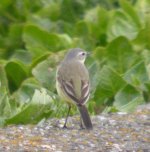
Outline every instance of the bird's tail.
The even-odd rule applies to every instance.
[[[93,127],[89,114],[87,109],[85,105],[79,105],[78,108],[80,112],[83,122],[87,130],[88,129],[93,129]]]

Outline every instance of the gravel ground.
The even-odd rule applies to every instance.
[[[50,119],[45,122],[41,123],[38,125],[20,125],[16,126],[16,125],[6,127],[0,129],[0,152],[32,152],[36,151],[41,152],[41,151],[52,152],[78,152],[82,151],[87,152],[119,152],[123,151],[128,152],[150,152],[150,105],[145,106],[140,106],[134,113],[130,114],[121,113],[111,114],[104,114],[92,117],[93,124],[94,128],[92,131],[82,130],[79,127],[79,116],[69,117],[68,129],[61,129],[65,119],[57,120],[59,119]]]

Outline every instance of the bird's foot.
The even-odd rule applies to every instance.
[[[65,125],[64,124],[63,129],[67,129],[69,128]]]
[[[84,130],[85,128],[81,122],[80,126],[80,130]]]

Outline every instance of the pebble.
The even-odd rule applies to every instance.
[[[8,126],[4,128],[0,128],[0,151],[7,152],[12,152],[21,151],[19,152],[28,151],[26,152],[35,151],[46,151],[55,152],[78,151],[82,151],[87,152],[92,151],[96,152],[100,151],[113,152],[136,151],[143,152],[149,152],[150,150],[150,103],[149,106],[141,107],[143,108],[138,107],[138,110],[133,113],[127,114],[122,113],[110,114],[104,114],[96,116],[92,116],[93,128],[95,128],[91,131],[88,131],[79,129],[78,116],[69,117],[68,129],[64,129],[62,128],[65,119],[49,119],[39,124],[41,125],[14,125]]]

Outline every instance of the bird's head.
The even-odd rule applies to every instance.
[[[84,62],[86,58],[89,54],[89,53],[82,49],[78,48],[73,48],[75,49],[71,49],[67,54],[65,58],[65,59],[70,61],[71,60],[80,61],[78,62],[84,63]]]

